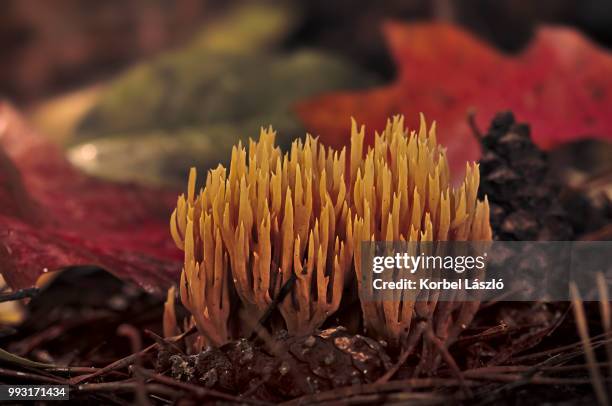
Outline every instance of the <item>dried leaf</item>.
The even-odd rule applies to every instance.
[[[612,83],[609,76],[612,71],[612,55],[599,48],[573,29],[554,27],[545,27],[539,30],[530,46],[518,56],[504,55],[465,31],[451,25],[426,23],[409,25],[394,23],[385,26],[385,34],[397,66],[398,74],[396,81],[387,86],[366,91],[331,94],[302,103],[296,109],[310,131],[330,137],[323,140],[329,145],[339,146],[348,143],[349,138],[344,126],[349,117],[353,116],[370,127],[382,128],[388,116],[399,113],[408,117],[408,127],[416,127],[417,112],[423,112],[428,117],[435,117],[441,129],[439,142],[447,146],[449,162],[454,169],[462,169],[466,161],[479,159],[479,149],[466,120],[469,111],[475,108],[478,127],[485,129],[496,112],[502,110],[512,110],[520,121],[530,123],[534,140],[540,146],[546,148],[581,137],[612,137]]]
[[[146,289],[153,290],[167,287],[178,277],[180,253],[169,238],[167,220],[174,202],[175,192],[150,189],[129,185],[114,184],[93,179],[78,172],[66,160],[59,149],[31,129],[10,105],[2,102],[0,110],[0,269],[7,283],[14,288],[32,286],[42,273],[71,265],[90,264],[102,266],[120,277],[134,280]]]

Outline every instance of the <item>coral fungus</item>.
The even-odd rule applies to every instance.
[[[229,339],[230,296],[235,291],[239,300],[231,305],[243,308],[252,315],[261,316],[285,284],[295,277],[291,292],[278,306],[289,333],[306,334],[319,327],[340,305],[343,290],[353,288],[355,278],[363,293],[363,276],[359,244],[363,241],[410,241],[491,240],[488,203],[477,200],[479,173],[477,165],[468,165],[464,182],[458,188],[452,188],[444,150],[436,144],[435,124],[427,131],[423,117],[419,133],[405,131],[402,117],[394,117],[382,133],[376,135],[374,146],[364,151],[364,127],[358,128],[353,120],[350,152],[327,149],[313,136],[293,142],[290,152],[284,153],[274,145],[275,133],[271,129],[262,129],[259,141],[250,140],[248,150],[240,144],[233,148],[229,171],[220,166],[209,172],[204,187],[196,194],[194,169],[190,173],[187,196],[181,195],[171,219],[171,234],[178,247],[185,251],[185,262],[179,289],[181,299],[202,336],[211,344],[222,344]],[[361,300],[365,328],[369,334],[396,344],[404,338],[414,316],[432,318],[441,313],[448,324],[467,324],[474,312],[474,303],[447,304]],[[166,331],[176,331],[176,321],[168,313]]]
[[[477,164],[467,164],[464,182],[456,188],[451,187],[449,170],[444,149],[437,145],[435,123],[428,130],[422,115],[419,132],[406,133],[402,117],[393,117],[382,133],[376,135],[373,149],[369,148],[363,158],[364,126],[359,130],[353,125],[351,144],[351,163],[352,207],[355,213],[353,244],[364,241],[400,241],[419,242],[456,240],[486,241],[491,240],[488,200],[478,201],[479,171]],[[362,272],[361,250],[355,249],[354,267],[360,287],[361,305],[366,329],[373,335],[397,345],[410,331],[411,321],[415,316],[432,320],[437,329],[436,334],[445,338],[458,334],[460,328],[468,324],[478,306],[477,302],[445,302],[438,305],[435,299],[427,301],[413,301],[405,297],[385,298],[381,300],[363,300],[364,296],[372,298],[372,285],[362,281],[371,279],[371,272]]]

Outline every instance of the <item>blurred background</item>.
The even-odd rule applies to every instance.
[[[33,123],[54,141],[64,146],[71,161],[91,173],[113,179],[165,185],[183,184],[185,169],[181,162],[196,162],[205,166],[224,160],[236,139],[255,135],[259,124],[271,123],[288,138],[278,140],[282,146],[304,130],[290,109],[295,101],[330,91],[370,87],[392,81],[396,72],[380,30],[383,21],[446,21],[461,25],[508,54],[522,50],[539,24],[558,23],[575,27],[603,47],[612,47],[612,9],[609,0],[548,0],[536,1],[506,0],[392,0],[381,2],[362,0],[327,0],[260,2],[208,0],[148,0],[89,2],[73,0],[40,1],[30,0],[6,0],[0,17],[0,95],[26,112]]]
[[[612,6],[610,0],[309,0],[299,1],[177,0],[85,1],[71,0],[3,0],[0,15],[0,98],[16,106],[45,138],[60,146],[73,164],[92,175],[116,181],[163,187],[174,202],[177,190],[184,190],[189,166],[197,165],[200,173],[228,160],[232,144],[257,136],[260,125],[272,124],[278,132],[277,143],[285,149],[294,138],[304,136],[304,124],[294,111],[296,103],[327,93],[377,88],[394,82],[398,72],[382,33],[383,23],[390,20],[405,23],[419,21],[452,23],[464,28],[498,50],[514,56],[523,50],[541,24],[560,24],[573,28],[601,47],[594,52],[587,78],[605,86],[589,95],[604,101],[593,108],[595,120],[577,107],[574,91],[585,82],[568,80],[567,70],[545,78],[548,100],[572,101],[559,108],[554,102],[548,107],[554,117],[574,116],[579,123],[600,120],[612,128],[606,95],[610,95],[612,34]],[[609,239],[612,214],[612,143],[596,139],[574,141],[582,135],[574,129],[564,141],[573,140],[550,151],[553,173],[580,198],[570,197],[572,222],[583,233],[608,227],[592,239]],[[51,205],[70,200],[67,211],[49,211],[62,221],[64,213],[79,212],[81,201],[97,208],[98,222],[110,237],[98,241],[103,248],[119,242],[136,264],[142,256],[140,245],[151,244],[150,229],[141,225],[139,213],[148,214],[149,193],[120,216],[111,211],[124,201],[119,199],[108,209],[95,191],[82,199],[80,183],[63,195],[64,170],[49,174],[43,164],[43,173],[29,174],[35,186],[50,184]],[[86,298],[96,306],[108,299],[110,307],[131,323],[140,309],[133,304],[140,299],[114,279],[96,276],[90,282],[102,296],[80,294],[88,286],[67,272],[54,293],[33,306],[32,326],[23,331],[50,331],[55,319],[48,314],[49,302],[61,317],[60,298],[80,310]],[[469,89],[488,90],[479,82],[480,60],[469,60],[476,74],[456,75],[452,65],[439,61],[442,74],[429,73],[435,82],[444,73]],[[16,188],[0,173],[0,197],[8,184],[8,202],[24,202],[25,189]],[[0,318],[15,323],[21,319],[21,307],[0,308]],[[115,337],[114,317],[109,324],[97,323],[95,346],[102,332]],[[73,340],[86,344],[80,333],[65,335],[70,343],[59,343],[61,350],[75,347]],[[146,322],[159,322],[159,308],[147,314]],[[167,241],[167,213],[163,211],[162,241]],[[547,197],[556,195],[536,181],[524,184],[538,186]],[[464,165],[464,137],[455,144]],[[447,99],[436,97],[442,112],[447,112]],[[478,158],[481,150],[470,133],[465,135],[473,144]],[[465,109],[454,116],[465,125],[467,116]],[[337,118],[343,129],[348,127],[348,116]],[[37,345],[35,340],[32,345],[16,352],[24,355]],[[51,244],[47,250],[65,260],[52,250],[64,246]],[[84,233],[77,219],[73,231]],[[126,352],[127,345],[108,346]],[[361,111],[371,109],[370,104],[361,103]],[[30,161],[46,162],[37,155]],[[534,80],[532,90],[543,84]],[[0,138],[0,164],[3,155],[2,143]],[[411,93],[402,100],[413,102]],[[0,136],[5,126],[0,117]],[[551,125],[553,137],[560,132]],[[507,87],[516,82],[505,78]],[[83,327],[92,334],[87,320]],[[605,189],[608,199],[599,199]],[[47,362],[44,354],[35,358]],[[525,95],[515,94],[514,102]],[[67,246],[78,248],[72,240]]]
[[[3,96],[25,105],[97,80],[108,78],[137,61],[148,58],[164,50],[181,46],[217,16],[237,5],[239,1],[201,0],[147,0],[88,2],[73,0],[57,0],[51,3],[32,0],[8,0],[3,2],[3,11],[0,16],[0,87]],[[393,75],[393,67],[386,52],[379,28],[381,20],[389,19],[408,20],[451,20],[471,30],[505,50],[515,51],[527,42],[535,26],[541,23],[559,23],[577,27],[602,45],[609,47],[612,42],[612,8],[607,0],[544,0],[535,2],[520,0],[435,0],[393,0],[382,2],[359,0],[339,0],[330,5],[329,1],[313,0],[294,4],[298,20],[285,39],[286,46],[312,45],[338,53],[388,78]]]

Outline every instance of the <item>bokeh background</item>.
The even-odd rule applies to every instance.
[[[216,17],[238,5],[238,1],[200,0],[148,0],[89,2],[74,0],[58,0],[51,3],[32,0],[6,0],[0,15],[0,86],[3,95],[25,105],[97,80],[109,78],[137,61],[152,57],[162,51],[183,45]],[[380,33],[380,22],[385,19],[408,20],[442,20],[455,22],[469,29],[503,49],[511,52],[519,49],[527,42],[535,27],[542,23],[557,23],[577,27],[602,45],[609,47],[612,43],[612,8],[607,0],[544,0],[540,1],[508,0],[493,1],[483,0],[413,0],[374,2],[363,0],[345,0],[333,1],[313,0],[292,4],[300,20],[287,35],[286,46],[290,48],[304,44],[322,48],[339,54],[390,79],[393,75],[393,68]]]
[[[558,196],[556,186],[537,179],[519,178],[520,188],[500,187],[499,199],[523,201],[536,194],[564,202],[578,236],[601,241],[612,236],[612,120],[608,110],[612,93],[612,12],[611,0],[318,0],[290,1],[171,0],[91,1],[66,0],[3,0],[0,13],[0,240],[0,267],[12,286],[28,286],[42,273],[37,285],[45,289],[28,307],[29,314],[16,337],[11,327],[24,321],[24,307],[11,300],[0,307],[0,347],[38,361],[102,366],[128,354],[130,346],[115,333],[120,321],[159,329],[162,302],[122,282],[129,279],[150,290],[176,282],[183,258],[168,235],[168,218],[179,190],[184,190],[189,166],[196,165],[202,175],[206,169],[228,161],[232,144],[257,136],[260,126],[272,124],[278,132],[277,143],[285,148],[308,129],[294,106],[330,93],[391,89],[405,66],[394,62],[383,31],[385,21],[454,23],[492,47],[482,52],[475,40],[464,41],[484,59],[468,61],[460,73],[439,55],[448,56],[457,36],[468,37],[454,29],[439,53],[431,47],[437,41],[425,41],[429,75],[417,100],[427,102],[427,92],[443,74],[452,78],[433,91],[462,101],[448,116],[427,117],[454,129],[458,121],[468,131],[466,96],[474,87],[483,90],[478,75],[503,82],[494,95],[472,92],[483,110],[491,98],[520,104],[522,96],[535,99],[543,117],[531,115],[530,124],[551,133],[533,132],[541,140],[548,137],[551,172],[568,196]],[[519,61],[510,79],[486,64],[497,51],[507,54],[512,63],[530,43],[538,27],[552,24],[571,27],[566,39],[576,46],[567,58],[562,44],[544,44],[544,56]],[[479,159],[481,150],[472,131],[445,132],[438,127],[455,165],[463,168],[466,159]],[[548,323],[555,309],[546,306],[507,311],[509,325]],[[340,131],[327,136],[326,145],[346,143],[351,109],[336,115],[331,102],[326,124],[335,120]],[[419,103],[414,103],[414,87],[398,97],[410,107],[412,124],[418,119]],[[556,345],[578,341],[572,324],[550,340]],[[363,115],[376,108],[376,95],[355,101]],[[437,97],[435,111],[444,116],[449,97]],[[112,271],[120,280],[97,268],[74,266],[94,263]],[[596,134],[580,132],[593,122],[603,130]],[[545,219],[551,206],[546,206],[532,216]],[[80,170],[101,178],[130,183],[106,182],[83,175]],[[550,54],[559,65],[547,70]],[[584,100],[592,110],[574,108]],[[574,124],[562,134],[556,130],[568,123]],[[514,87],[516,76],[528,84]],[[576,91],[585,97],[573,104]],[[9,288],[0,281],[0,294]],[[63,272],[46,272],[71,266]],[[538,85],[544,97],[537,99]],[[78,170],[67,164],[64,155]]]
[[[607,0],[546,0],[540,1],[502,0],[392,0],[379,3],[365,0],[329,0],[258,2],[207,0],[148,0],[89,2],[66,0],[43,2],[32,0],[6,0],[0,18],[0,95],[18,106],[44,134],[64,147],[71,161],[88,172],[112,179],[162,185],[182,185],[187,165],[194,164],[206,168],[227,160],[231,146],[239,139],[255,136],[260,125],[272,123],[279,132],[279,142],[283,147],[305,130],[291,108],[296,101],[336,90],[359,89],[392,82],[397,72],[380,30],[384,21],[443,21],[458,24],[506,53],[518,53],[528,42],[540,24],[561,24],[576,28],[603,47],[612,47],[612,8]]]

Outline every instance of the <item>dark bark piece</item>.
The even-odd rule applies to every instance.
[[[376,341],[363,336],[350,334],[343,327],[336,327],[305,336],[293,337],[284,335],[275,337],[272,344],[276,349],[273,353],[256,342],[244,339],[229,343],[218,349],[209,348],[199,354],[186,356],[178,354],[171,355],[167,352],[161,353],[158,358],[158,370],[168,372],[176,379],[221,390],[244,393],[249,391],[252,396],[262,399],[279,401],[350,385],[356,385],[375,382],[390,366],[390,359],[381,345]]]
[[[561,191],[560,181],[549,169],[547,154],[536,146],[532,141],[528,125],[516,123],[512,112],[502,112],[495,116],[486,135],[481,138],[482,157],[480,162],[481,178],[479,193],[481,198],[487,195],[491,205],[491,221],[495,240],[537,241],[546,240],[573,240],[575,236],[568,214],[564,209],[559,198]]]

